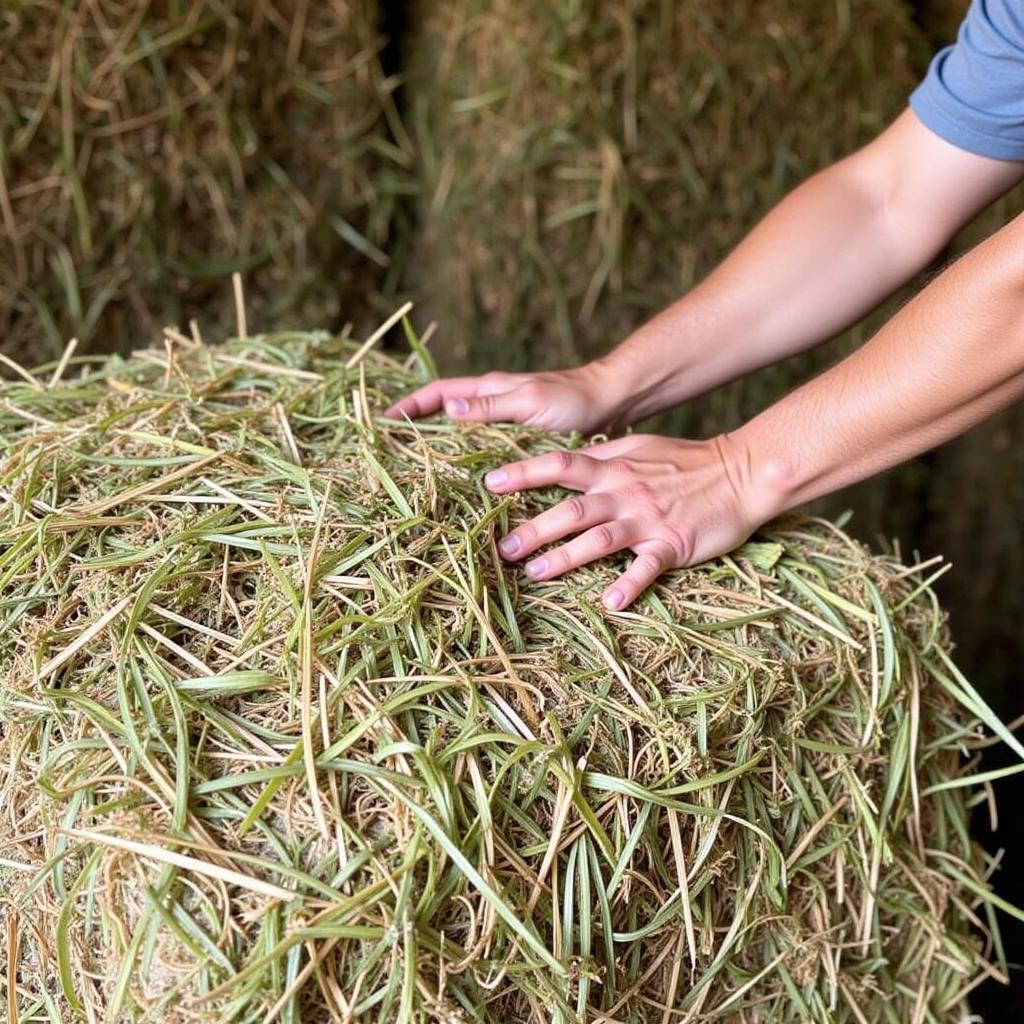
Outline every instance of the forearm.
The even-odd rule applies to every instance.
[[[770,515],[872,475],[948,440],[1024,396],[1024,218],[1019,218],[957,262],[919,294],[860,350],[779,402],[723,440],[744,491]]]
[[[909,260],[892,244],[885,218],[874,206],[870,195],[847,179],[841,167],[834,167],[811,179],[782,201],[705,281],[636,332],[608,358],[619,379],[630,381],[633,422],[824,341],[860,318],[928,261],[931,253]]]
[[[778,205],[704,282],[639,330],[603,361],[622,392],[632,422],[828,339],[860,319],[899,286],[928,264],[963,222],[1020,178],[1020,166],[964,154],[933,136],[908,112],[870,146],[805,182]]]

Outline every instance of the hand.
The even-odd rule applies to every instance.
[[[537,487],[558,486],[581,492],[510,532],[498,545],[503,557],[516,561],[528,558],[541,548],[576,536],[526,563],[526,573],[536,580],[553,579],[577,567],[628,548],[638,554],[629,569],[605,590],[601,600],[611,610],[626,608],[665,570],[697,563],[734,549],[777,511],[766,499],[753,497],[746,458],[727,434],[709,441],[692,442],[649,435],[635,435],[591,446],[578,452],[558,451],[506,465],[487,474],[484,484],[497,495]]]
[[[620,422],[622,401],[607,372],[597,362],[575,369],[564,371],[525,373],[492,372],[482,376],[450,378],[436,380],[404,397],[386,410],[384,415],[391,418],[409,417],[414,419],[430,415],[442,409],[454,420],[465,422],[508,421],[555,431],[568,432],[575,430],[588,434],[626,424]]]

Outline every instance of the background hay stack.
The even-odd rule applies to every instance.
[[[165,325],[202,313],[204,324],[230,324],[230,290],[222,283],[230,270],[245,269],[264,326],[300,321],[336,327],[347,295],[359,293],[364,306],[383,285],[390,264],[383,252],[411,156],[381,68],[377,4],[368,0],[281,3],[277,0],[119,0],[113,3],[16,0],[0,9],[0,335],[5,353],[58,354],[70,336],[108,349],[142,345]]]
[[[490,497],[479,481],[485,466],[563,442],[522,428],[386,423],[373,414],[413,380],[398,362],[322,335],[286,334],[199,349],[186,343],[0,386],[0,796],[0,908],[8,924],[14,1019],[324,1022],[326,1006],[348,1021],[664,1021],[666,1003],[701,1021],[947,1022],[959,1018],[980,971],[1005,971],[984,878],[989,865],[967,836],[967,806],[981,799],[962,760],[982,743],[978,718],[1016,745],[948,659],[943,616],[927,583],[935,563],[911,567],[866,551],[833,527],[801,520],[775,526],[731,557],[669,575],[629,613],[605,615],[597,600],[615,565],[590,566],[565,582],[534,583],[500,567],[495,537],[557,496]]]
[[[456,366],[565,365],[603,352],[711,269],[771,205],[807,176],[871,138],[900,110],[926,56],[905,4],[894,0],[843,0],[839,4],[781,0],[740,7],[702,1],[623,0],[618,3],[457,0],[415,4],[408,50],[408,118],[420,150],[424,181],[424,258],[410,265],[428,303],[436,303],[446,330],[440,354]],[[794,380],[793,371],[777,371],[690,406],[689,430],[702,428],[697,415],[712,419],[718,430]]]

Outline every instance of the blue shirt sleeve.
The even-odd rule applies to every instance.
[[[910,105],[920,120],[933,132],[957,147],[979,155],[1006,160],[1024,160],[1024,3],[1019,0],[973,0],[955,44],[942,50],[934,57],[925,78],[911,96]]]

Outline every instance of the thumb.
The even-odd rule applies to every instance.
[[[523,387],[517,387],[505,392],[453,398],[445,403],[445,412],[453,419],[464,422],[484,422],[505,421],[521,423],[536,412],[536,397]]]

